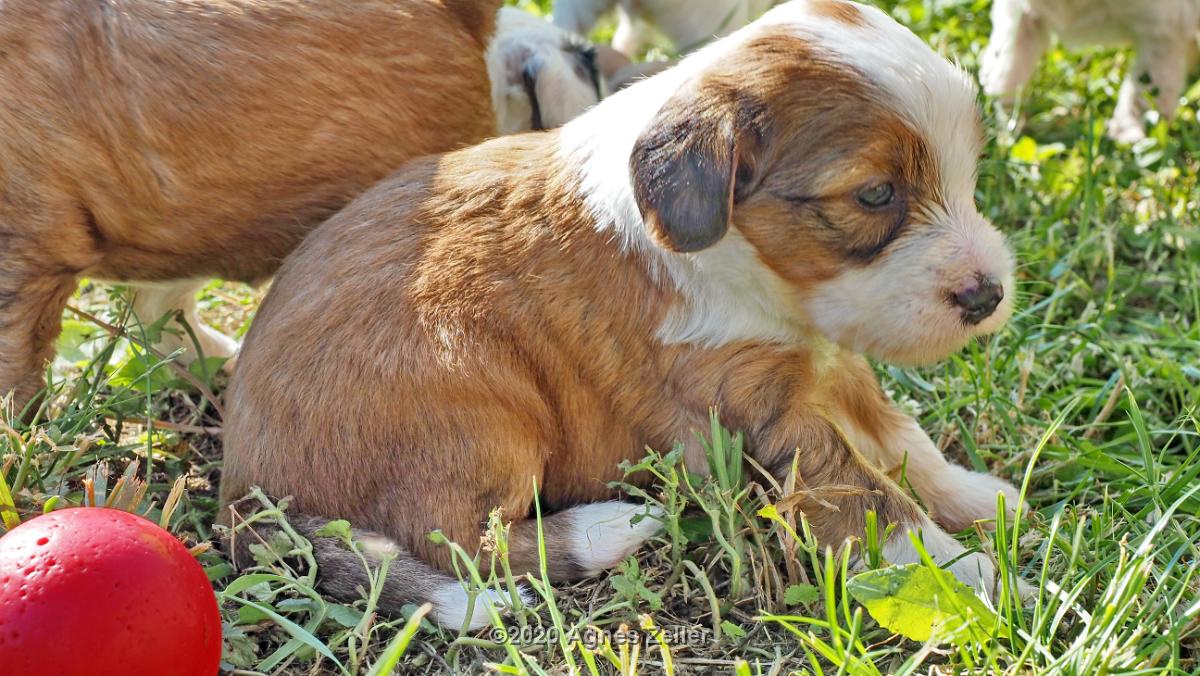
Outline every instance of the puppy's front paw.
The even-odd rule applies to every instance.
[[[939,482],[940,486],[936,496],[921,496],[928,501],[934,520],[952,533],[972,526],[977,520],[994,524],[997,506],[997,494],[1004,493],[1007,515],[1012,516],[1019,501],[1019,490],[1008,482],[990,475],[971,471],[956,465],[951,465]]]

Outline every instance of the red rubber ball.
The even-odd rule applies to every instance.
[[[76,508],[52,512],[23,523],[0,539],[0,673],[26,676],[45,675],[92,676],[144,674],[158,676],[212,676],[218,672],[221,649],[221,623],[214,592],[200,564],[176,538],[147,519],[123,511],[101,508]]]

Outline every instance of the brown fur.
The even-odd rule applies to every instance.
[[[50,354],[62,309],[79,276],[141,281],[213,276],[254,282],[268,276],[311,229],[406,159],[474,143],[492,134],[494,125],[483,53],[500,0],[361,0],[354,2],[275,2],[264,0],[193,0],[165,3],[149,0],[11,0],[0,4],[0,396],[15,387],[20,402],[38,388],[41,367]]]
[[[884,523],[911,522],[920,510],[898,487],[848,444],[831,418],[836,413],[883,435],[899,421],[861,356],[747,341],[714,349],[661,345],[654,333],[679,294],[637,254],[621,250],[595,226],[578,199],[577,174],[556,155],[558,132],[501,139],[411,165],[369,192],[314,233],[285,265],[246,342],[230,395],[223,497],[231,501],[256,484],[272,493],[292,495],[299,512],[340,517],[386,535],[423,560],[447,568],[448,552],[425,538],[435,528],[461,543],[474,543],[490,510],[499,506],[518,528],[526,528],[536,485],[546,511],[611,497],[620,461],[640,459],[646,446],[665,449],[705,428],[709,407],[717,407],[727,425],[746,431],[749,450],[760,463],[783,477],[796,459],[802,485],[813,492],[798,498],[819,538],[832,544],[862,533],[864,510],[875,510]],[[852,214],[843,204],[859,184],[828,168],[886,161],[916,201],[932,179],[921,171],[921,141],[865,88],[838,67],[810,58],[799,40],[777,36],[754,43],[747,53],[670,102],[640,140],[631,171],[636,185],[670,185],[679,158],[693,152],[695,163],[682,165],[721,202],[730,201],[731,217],[769,265],[795,286],[860,262],[854,255],[863,241],[876,246],[893,216]],[[641,192],[663,244],[672,246],[692,207],[711,215],[708,206],[682,204],[670,188]],[[513,555],[525,567],[536,561],[529,538],[514,542]],[[700,471],[704,464],[692,440],[687,463]],[[824,87],[822,100],[795,94]]]
[[[820,0],[813,5],[815,13],[832,18],[852,26],[861,26],[866,25],[866,21],[861,12],[854,4],[841,0]]]

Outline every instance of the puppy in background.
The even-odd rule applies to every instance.
[[[178,309],[195,331],[206,356],[232,357],[238,343],[203,324],[196,313],[196,292],[212,276],[255,283],[267,279],[307,232],[392,170],[414,157],[457,148],[495,135],[497,114],[508,131],[531,128],[530,114],[507,110],[515,102],[500,96],[494,109],[485,55],[501,0],[386,0],[290,2],[251,0],[193,0],[187,3],[127,0],[114,12],[109,4],[80,0],[10,0],[0,4],[0,252],[0,399],[15,389],[18,407],[40,388],[44,363],[52,354],[62,311],[80,276],[133,285],[133,310],[147,323]],[[535,93],[554,125],[580,111],[597,96],[595,75],[583,67],[540,82]],[[172,324],[156,347],[166,354],[184,348],[184,360],[197,356],[187,335]],[[526,72],[522,58],[545,58],[546,51],[515,56],[494,48],[488,53]],[[557,38],[558,61],[576,58],[574,46]]]
[[[1158,111],[1167,118],[1172,117],[1186,86],[1189,70],[1195,65],[1200,35],[1200,0],[994,0],[992,11],[993,30],[982,60],[981,79],[985,92],[998,96],[1011,96],[1031,78],[1053,35],[1057,35],[1070,45],[1099,44],[1132,44],[1136,51],[1136,57],[1121,86],[1114,114],[1108,125],[1108,135],[1116,141],[1131,143],[1145,138],[1143,115],[1148,109],[1147,94],[1153,99]]]
[[[967,550],[948,534],[994,516],[998,492],[1014,507],[1019,494],[1008,482],[949,463],[917,422],[887,399],[864,355],[904,364],[929,363],[1002,326],[1013,308],[1013,259],[1001,235],[975,209],[975,170],[983,139],[974,86],[967,76],[878,9],[839,0],[794,0],[666,71],[617,93],[558,130],[501,138],[467,149],[410,163],[316,230],[286,262],[251,328],[227,397],[222,501],[230,505],[257,485],[272,495],[293,497],[294,524],[310,535],[329,518],[350,519],[370,561],[394,556],[378,603],[389,614],[412,602],[432,601],[438,623],[481,627],[498,597],[483,596],[469,613],[468,594],[452,575],[449,551],[426,538],[434,528],[464,546],[474,544],[495,507],[510,521],[509,556],[514,574],[538,571],[540,532],[544,538],[551,580],[570,580],[614,566],[657,530],[656,515],[615,495],[607,482],[623,478],[618,464],[683,441],[689,470],[708,468],[693,431],[707,429],[709,407],[717,407],[724,423],[745,433],[747,453],[779,478],[797,468],[800,506],[819,541],[835,547],[864,534],[864,513],[872,509],[889,533],[881,551],[895,564],[918,560],[909,533],[920,533],[931,556],[984,594],[996,583],[990,558]],[[360,558],[330,538],[314,538],[324,591],[350,601],[369,585]],[[903,473],[931,515],[888,475]],[[531,520],[536,485],[546,518]]]
[[[713,38],[727,35],[737,30],[775,4],[776,0],[555,0],[552,17],[558,26],[578,34],[587,35],[595,26],[600,16],[616,8],[618,23],[612,46],[631,58],[636,57],[650,42],[649,28],[656,29],[668,38],[680,54],[694,50]]]

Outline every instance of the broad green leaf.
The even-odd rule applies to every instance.
[[[221,579],[236,572],[232,565],[228,563],[222,562],[204,568],[205,573],[210,581],[213,581]]]
[[[220,372],[228,359],[221,357],[205,357],[203,360],[197,359],[188,364],[187,369],[192,375],[206,385],[211,387],[215,384],[212,381],[214,376]]]
[[[108,383],[114,387],[126,387],[142,393],[149,391],[153,392],[172,387],[176,380],[170,370],[165,363],[143,355],[137,347],[131,347],[127,355],[117,366]]]
[[[706,542],[712,538],[713,530],[713,525],[711,519],[706,516],[701,517],[684,517],[680,519],[679,524],[680,531],[686,540],[690,543],[701,543]]]
[[[820,592],[814,585],[808,584],[789,585],[785,591],[785,602],[788,606],[805,605],[810,604],[816,601],[820,598]]]
[[[363,617],[363,611],[349,606],[335,603],[331,603],[327,605],[328,617],[344,627],[351,628],[356,627]]]
[[[983,641],[995,635],[1000,625],[996,614],[979,599],[970,588],[960,582],[949,572],[929,568],[919,563],[868,571],[856,576],[847,583],[847,588],[852,597],[864,606],[873,618],[888,630],[917,641],[928,641],[931,637],[958,642],[966,640]]]
[[[335,537],[343,541],[349,542],[351,535],[351,528],[348,521],[339,519],[330,521],[315,531],[313,536],[320,537]]]
[[[739,626],[727,620],[723,620],[721,623],[722,632],[727,635],[736,638],[744,638],[746,634],[745,630]]]

